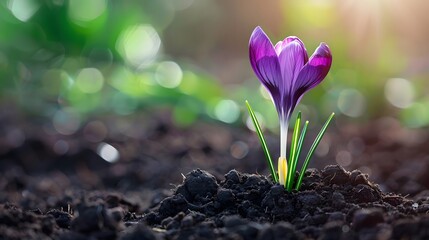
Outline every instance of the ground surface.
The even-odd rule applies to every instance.
[[[428,132],[424,130],[416,131],[403,129],[394,119],[385,118],[360,127],[339,122],[328,132],[311,166],[317,168],[308,172],[302,191],[287,193],[279,186],[272,183],[269,177],[242,173],[266,173],[265,162],[256,136],[245,129],[211,123],[199,123],[189,129],[174,128],[163,114],[150,121],[140,117],[124,120],[106,118],[88,121],[81,131],[68,137],[58,134],[48,125],[29,124],[0,114],[1,125],[0,162],[0,239],[215,239],[281,239],[286,236],[292,239],[399,239],[412,236],[417,239],[428,238],[429,220],[426,213],[429,209],[429,165]],[[103,160],[97,152],[102,143],[108,143],[118,149],[121,156],[120,162],[112,163]],[[267,135],[270,149],[277,149],[277,138]],[[330,164],[342,164],[349,172],[338,166],[324,167]]]

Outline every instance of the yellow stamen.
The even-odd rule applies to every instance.
[[[287,176],[287,168],[288,170],[287,162],[286,158],[282,157],[279,157],[278,162],[278,166],[279,182],[281,185],[285,185]]]

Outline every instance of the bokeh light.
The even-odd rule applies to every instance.
[[[86,68],[81,70],[77,76],[75,81],[77,86],[82,92],[87,93],[95,93],[101,90],[102,86],[103,88],[104,79],[102,74],[98,69],[94,68]]]
[[[109,144],[105,143],[100,143],[97,149],[97,152],[101,158],[110,163],[113,163],[119,160],[120,156],[119,152],[116,148]]]
[[[322,141],[320,142],[318,147],[316,148],[315,153],[317,156],[322,157],[326,156],[329,152],[331,145],[329,139],[329,138],[325,137],[327,138],[322,139]]]
[[[123,31],[120,36],[116,44],[116,49],[128,63],[132,66],[137,68],[146,67],[154,62],[157,54],[160,49],[161,45],[161,40],[157,32],[152,26],[147,24],[132,26]]]
[[[181,83],[183,75],[182,71],[180,67],[177,63],[170,61],[164,61],[166,62],[161,62],[158,66],[155,74],[156,80],[161,86],[168,88],[173,88],[177,87]]]
[[[350,153],[351,152],[346,151],[342,150],[344,151],[340,151],[336,154],[336,158],[335,159],[338,164],[344,167],[345,167],[349,166],[352,162],[352,157]]]
[[[79,129],[81,122],[81,118],[80,116],[74,109],[70,108],[65,108],[63,109],[57,110],[53,117],[53,125],[56,131],[61,134],[66,135],[70,135],[74,133]]]
[[[99,17],[106,11],[107,5],[107,0],[93,0],[89,1],[83,0],[68,0],[68,13],[71,20],[75,23],[79,25],[84,25],[88,22],[92,21]]]
[[[31,18],[37,11],[40,7],[40,5],[39,1],[35,0],[8,0],[7,3],[9,9],[14,16],[18,19],[23,22],[25,22]]]
[[[391,78],[386,82],[385,89],[385,95],[388,101],[394,106],[400,108],[406,108],[410,106],[413,102],[415,97],[415,92],[412,83],[405,79],[401,78]]]
[[[245,157],[248,153],[249,152],[249,148],[247,144],[245,142],[241,141],[237,141],[233,143],[230,148],[230,152],[233,157],[237,159],[241,159]]]
[[[254,112],[256,117],[258,120],[259,126],[260,124],[261,129],[264,129],[265,127],[265,118],[258,112]],[[252,120],[250,116],[248,116],[245,121],[247,128],[251,130],[252,131],[256,132],[256,130]]]
[[[345,89],[340,92],[338,99],[337,105],[339,110],[344,114],[350,117],[358,117],[362,115],[366,109],[366,100],[365,98],[358,90],[354,89]]]
[[[240,109],[236,102],[235,101],[226,99],[227,100],[222,100],[216,105],[215,110],[215,114],[218,119],[223,122],[227,123],[231,123],[236,122],[240,115]]]
[[[56,141],[53,147],[54,152],[60,155],[62,155],[66,154],[69,150],[70,146],[69,145],[66,141],[62,140],[57,140],[59,141]]]

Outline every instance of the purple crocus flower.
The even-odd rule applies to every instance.
[[[279,169],[287,168],[286,161],[287,135],[289,120],[293,111],[305,93],[319,84],[326,76],[331,66],[332,60],[332,56],[329,48],[325,43],[321,43],[309,59],[308,54],[303,42],[297,37],[288,37],[273,46],[270,40],[260,27],[256,27],[250,38],[249,45],[249,55],[251,65],[256,75],[271,95],[279,116],[281,132]],[[283,176],[279,176],[281,180]]]

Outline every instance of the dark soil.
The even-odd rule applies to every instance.
[[[321,145],[329,143],[329,151],[315,156],[311,166],[324,170],[309,169],[300,192],[287,192],[264,175],[245,174],[240,172],[267,173],[264,159],[256,135],[244,129],[210,123],[199,123],[187,130],[173,127],[166,116],[161,115],[150,121],[137,116],[133,119],[104,118],[90,121],[72,136],[63,136],[53,131],[51,126],[38,126],[15,118],[9,119],[0,113],[0,221],[0,239],[427,239],[429,234],[429,184],[429,148],[429,132],[424,130],[407,130],[391,120],[380,120],[362,127],[342,124],[340,129],[331,128]],[[117,148],[121,155],[120,161],[113,163],[106,162],[97,153],[97,148],[103,141]],[[278,139],[267,134],[270,149],[276,149]],[[59,141],[68,145],[67,151],[59,153],[55,147]],[[88,127],[100,126],[101,121],[107,130]],[[343,164],[349,171],[337,165],[324,166],[337,163]],[[346,161],[341,157],[343,152],[348,152]],[[128,128],[123,126],[124,122],[131,123]]]
[[[152,198],[148,209],[139,208],[140,202],[132,199],[126,194],[107,192],[78,192],[72,191],[67,195],[50,199],[53,205],[44,211],[37,208],[25,211],[22,207],[7,203],[0,205],[0,231],[4,239],[199,239],[425,239],[429,238],[429,197],[421,196],[416,200],[411,200],[395,194],[385,194],[374,184],[368,181],[367,176],[359,171],[348,172],[336,165],[331,165],[320,171],[310,168],[303,183],[301,191],[286,192],[282,186],[272,183],[270,179],[262,175],[244,174],[232,169],[220,181],[209,173],[198,169],[186,174],[184,182],[175,188],[172,195],[157,194]],[[38,204],[38,199],[34,198],[30,204]]]
[[[150,226],[165,230],[158,235],[172,239],[188,239],[192,237],[199,239],[300,239],[304,238],[323,239],[401,239],[405,237],[424,239],[429,237],[429,218],[427,214],[429,200],[425,197],[415,202],[394,194],[384,194],[359,171],[348,172],[338,166],[332,165],[326,167],[320,172],[314,169],[307,172],[307,177],[300,192],[287,193],[282,186],[273,183],[264,176],[243,174],[233,170],[226,174],[222,181],[218,181],[206,171],[196,170],[186,175],[184,181],[175,191],[174,195],[166,198],[157,206],[148,211],[142,220]]]

